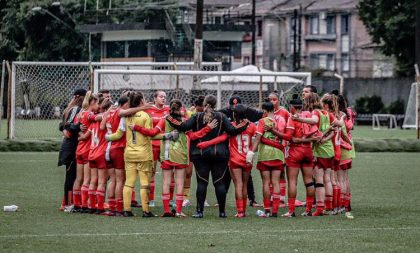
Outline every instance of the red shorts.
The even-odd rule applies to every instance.
[[[77,164],[81,164],[83,165],[89,163],[88,156],[89,156],[89,152],[89,151],[82,154],[76,154],[76,158]]]
[[[153,156],[153,161],[159,161],[160,151],[160,146],[152,146]]]
[[[332,162],[332,170],[336,171],[340,170],[340,160],[333,159]]]
[[[261,171],[271,171],[275,170],[284,171],[284,165],[282,161],[280,160],[274,160],[270,161],[266,161],[258,162],[257,165],[257,169]]]
[[[103,154],[98,157],[92,160],[89,160],[89,164],[90,168],[103,169],[107,169],[107,163],[105,159],[105,155]]]
[[[316,160],[316,164],[314,165],[320,169],[329,169],[333,167],[333,158],[321,158],[317,157]]]
[[[343,170],[350,170],[352,167],[352,162],[350,158],[349,160],[340,161],[345,163],[340,163],[340,169]]]
[[[228,163],[229,169],[233,170],[231,169],[241,169],[245,172],[251,172],[252,168],[252,165],[249,165],[241,164],[231,161],[229,161],[229,165]]]
[[[161,162],[161,169],[164,170],[180,169],[184,169],[190,165],[188,164],[180,164],[172,162],[166,160]]]
[[[313,155],[312,151],[311,146],[291,146],[289,150],[289,155],[287,159],[286,158],[286,163],[289,168],[313,168],[314,166],[313,159]]]
[[[121,148],[114,148],[110,150],[109,155],[110,161],[107,161],[107,164],[108,168],[120,169],[124,169],[125,168],[124,155],[124,147],[119,147]]]

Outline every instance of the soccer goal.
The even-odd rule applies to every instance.
[[[419,84],[414,82],[411,86],[411,88],[408,101],[407,103],[405,115],[403,124],[402,128],[417,128],[419,119],[419,114],[418,110],[419,106],[419,95],[420,97],[419,90]]]
[[[71,93],[77,88],[91,89],[93,82],[93,71],[98,69],[105,70],[123,70],[127,71],[134,70],[164,70],[168,71],[179,70],[192,70],[194,65],[193,62],[88,62],[13,62],[12,66],[11,99],[11,117],[8,132],[10,138],[27,139],[55,139],[60,137],[58,126],[62,113],[71,98]],[[219,62],[202,62],[201,71],[217,71],[221,70],[222,64]]]
[[[180,99],[186,107],[190,106],[193,99],[200,95],[214,94],[217,98],[217,107],[220,108],[227,105],[230,97],[235,94],[241,97],[243,104],[254,107],[259,107],[264,98],[268,96],[270,91],[277,90],[280,94],[280,101],[283,106],[288,107],[288,102],[294,92],[300,94],[304,85],[309,85],[311,81],[311,73],[307,72],[281,72],[263,71],[254,66],[249,65],[237,70],[231,71],[201,71],[179,70],[175,71],[165,70],[105,70],[103,69],[94,71],[94,91],[105,89],[110,90],[115,97],[128,90],[137,90],[143,92],[147,100],[151,100],[154,92],[158,90],[166,91],[168,100],[175,98]]]

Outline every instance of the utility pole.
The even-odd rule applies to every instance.
[[[251,18],[252,34],[252,44],[251,61],[252,65],[256,65],[256,0],[252,0],[252,14]]]
[[[298,20],[297,24],[298,26],[298,42],[297,59],[297,70],[300,70],[301,64],[301,52],[302,38],[301,40],[302,34],[302,26],[301,22],[302,12],[302,5],[300,5],[299,12],[297,16]]]
[[[196,11],[196,26],[195,30],[194,51],[194,70],[201,70],[202,59],[203,45],[203,10],[204,0],[197,0]],[[195,89],[199,88],[199,83],[200,81],[198,77],[199,76],[194,76],[193,87]]]
[[[296,71],[297,69],[297,49],[298,51],[297,44],[298,44],[297,37],[297,21],[298,17],[297,13],[297,9],[294,10],[293,21],[293,71]]]

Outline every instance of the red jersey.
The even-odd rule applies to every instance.
[[[94,121],[96,116],[93,112],[87,111],[81,111],[79,115],[79,121],[77,121],[85,126],[86,126],[86,130],[81,134],[85,134],[88,130],[90,126]],[[87,138],[89,139],[79,141],[76,152],[76,154],[80,155],[89,152],[90,148],[91,141],[91,137]]]
[[[254,123],[250,123],[246,130],[242,132],[242,133],[235,136],[231,136],[229,139],[230,163],[231,162],[237,165],[242,165],[240,166],[246,167],[248,166],[246,160],[246,155],[248,151],[252,150],[252,138],[255,134],[257,128],[255,124]],[[236,122],[232,122],[232,125],[236,126]]]
[[[344,119],[344,121],[347,133],[350,140],[352,140],[352,135],[351,133],[354,127],[355,115],[351,108],[347,108],[347,113],[349,116],[348,118],[347,115]]]
[[[116,108],[116,109],[111,111],[108,115],[107,119],[106,120],[106,125],[107,133],[110,134],[114,133],[118,130],[119,124],[120,126],[121,117],[119,116],[120,108]],[[126,145],[125,131],[124,130],[124,135],[118,140],[111,142],[111,146],[109,147],[110,149],[119,148],[124,148]]]
[[[148,113],[152,120],[153,126],[154,127],[159,123],[160,119],[164,118],[169,114],[169,110],[170,110],[169,106],[165,105],[161,108],[158,108],[158,107],[154,105],[153,107],[146,110],[144,111],[147,113]],[[152,144],[154,147],[155,148],[159,148],[160,146],[160,140],[152,140]]]
[[[100,121],[91,124],[89,129],[91,132],[91,143],[88,160],[94,160],[98,158],[99,156],[104,155],[106,148],[108,143],[105,138],[105,135],[107,131],[106,129],[101,130],[100,127]]]
[[[289,118],[286,128],[286,135],[290,135],[291,137],[302,138],[307,136],[305,132],[306,132],[305,128],[308,128],[304,126],[310,124],[305,124],[299,121],[294,120],[291,118]],[[311,143],[303,143],[299,145],[302,145],[307,146],[311,146]],[[293,146],[294,145],[292,141],[291,146]],[[301,115],[304,117],[306,116]]]
[[[281,117],[283,118],[285,122],[287,122],[290,116],[290,113],[285,109],[281,107],[276,111],[274,113],[274,118],[276,121],[280,119],[278,118]]]

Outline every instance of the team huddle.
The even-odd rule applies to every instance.
[[[155,176],[158,161],[162,170],[162,199],[164,210],[162,217],[185,217],[183,207],[190,206],[190,189],[192,172],[194,167],[197,182],[196,197],[197,206],[193,218],[203,218],[207,204],[206,197],[210,174],[215,191],[220,218],[226,218],[226,196],[232,180],[234,187],[237,212],[234,216],[240,218],[246,217],[247,201],[251,207],[260,206],[256,203],[251,172],[254,166],[259,170],[262,182],[263,210],[256,212],[259,217],[296,217],[295,206],[306,205],[303,216],[316,216],[342,214],[351,219],[351,195],[348,170],[352,168],[352,160],[355,156],[352,133],[355,115],[347,105],[345,98],[334,91],[319,97],[314,86],[305,86],[301,95],[295,94],[289,102],[289,111],[280,106],[279,93],[271,92],[259,111],[241,104],[241,98],[235,95],[230,98],[228,107],[219,110],[215,110],[217,99],[214,95],[200,96],[194,100],[192,108],[186,108],[179,99],[174,99],[166,106],[166,93],[162,91],[155,92],[152,103],[147,103],[142,93],[138,91],[130,91],[122,93],[116,105],[112,102],[108,90],[97,94],[81,89],[76,90],[70,103],[64,111],[60,129],[64,135],[59,157],[59,165],[66,165],[66,178],[64,186],[64,195],[61,210],[68,212],[93,213],[101,215],[133,217],[132,207],[142,207],[143,217],[155,217],[151,210],[155,205]],[[306,202],[296,200],[298,173],[301,172],[306,190]],[[141,205],[135,201],[135,188],[137,177],[140,182]],[[280,208],[289,208],[285,214],[278,214]],[[287,203],[284,202],[287,188]]]

